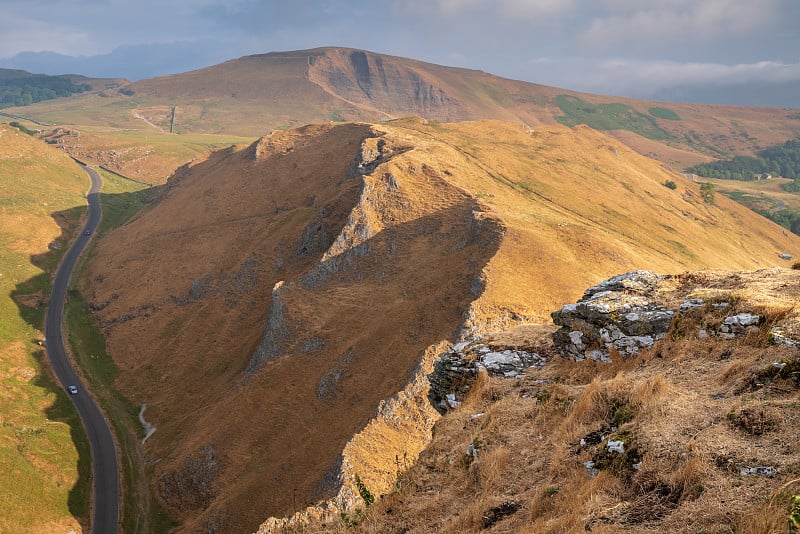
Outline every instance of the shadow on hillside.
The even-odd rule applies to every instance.
[[[501,247],[503,229],[497,220],[473,216],[481,209],[477,203],[467,200],[383,230],[338,255],[320,261],[300,279],[285,284],[279,294],[280,306],[271,305],[264,334],[245,372],[243,395],[264,408],[257,424],[248,423],[253,438],[268,455],[256,451],[268,480],[259,481],[259,493],[250,495],[253,510],[237,511],[239,523],[224,525],[232,531],[255,531],[266,516],[286,517],[318,501],[334,497],[343,482],[337,475],[346,443],[365,428],[376,415],[375,407],[404,389],[416,371],[426,350],[444,339],[457,339],[468,320],[472,302],[480,298],[485,288],[481,272]],[[211,443],[242,432],[240,427],[214,421],[220,429],[208,438]],[[179,467],[165,475],[174,488],[180,479],[193,480],[195,473]],[[384,443],[376,443],[375,458],[382,458]],[[317,311],[325,307],[325,322],[320,325]],[[246,478],[251,474],[242,471],[230,476]],[[286,384],[291,384],[291,395],[286,395]]]
[[[78,415],[67,394],[52,374],[45,349],[41,348],[33,353],[39,366],[32,384],[55,394],[55,401],[45,409],[45,415],[49,421],[65,423],[69,425],[71,439],[78,453],[78,461],[77,466],[78,480],[68,494],[68,507],[71,515],[83,525],[88,525],[90,520],[91,498],[91,459],[89,447]],[[17,306],[19,316],[35,329],[42,331],[51,287],[51,278],[54,274],[71,241],[77,234],[87,210],[85,206],[79,206],[70,209],[52,213],[51,216],[61,229],[61,235],[51,242],[49,250],[45,253],[30,256],[30,262],[45,272],[17,284],[10,296]],[[40,343],[39,339],[29,341]]]
[[[90,524],[92,487],[92,467],[90,447],[78,414],[68,394],[53,375],[45,349],[41,347],[33,353],[39,367],[32,384],[54,393],[55,401],[43,411],[49,421],[69,424],[71,438],[78,454],[77,468],[78,480],[68,493],[68,508],[71,515],[82,525],[86,526]],[[10,294],[18,309],[19,316],[37,331],[43,331],[46,312],[49,301],[52,278],[66,252],[83,227],[87,210],[86,206],[78,206],[49,214],[62,230],[60,236],[52,241],[46,253],[31,255],[30,262],[44,272],[17,284]],[[135,193],[101,194],[101,204],[110,205],[133,206],[138,203],[141,208],[141,196]],[[94,244],[101,235],[100,231],[84,251],[82,257],[92,250]],[[42,339],[29,340],[38,345]],[[72,276],[75,280],[78,267]]]

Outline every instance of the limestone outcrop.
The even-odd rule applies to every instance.
[[[428,396],[432,405],[441,413],[457,407],[462,401],[481,369],[485,369],[489,375],[505,378],[519,378],[527,368],[544,366],[546,359],[535,352],[529,352],[519,349],[493,349],[477,340],[469,342],[463,342],[455,345],[440,355],[434,364],[434,370],[428,377],[430,388]]]
[[[626,356],[636,355],[642,348],[651,347],[656,340],[663,338],[669,328],[675,312],[663,306],[655,297],[661,277],[649,271],[635,271],[614,277],[588,289],[577,303],[566,305],[552,314],[554,323],[563,327],[554,334],[555,346],[565,355],[578,360],[589,359],[609,362],[612,351]]]
[[[730,292],[716,294],[696,295],[692,293],[682,276],[660,276],[648,271],[634,271],[616,276],[586,290],[582,298],[573,304],[567,304],[552,314],[553,322],[561,328],[553,334],[554,345],[562,355],[580,361],[586,359],[609,362],[613,354],[628,357],[636,356],[640,350],[651,347],[687,316],[694,315],[700,318],[691,334],[701,340],[712,336],[727,340],[758,334],[765,326],[765,316],[757,311],[756,301],[749,302]],[[793,346],[798,344],[787,331],[796,329],[788,323],[770,325],[769,337],[772,343]],[[672,287],[676,286],[685,286],[677,294]]]

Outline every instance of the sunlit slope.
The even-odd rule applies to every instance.
[[[505,79],[481,71],[435,65],[410,59],[347,48],[321,48],[247,56],[191,72],[143,80],[115,90],[102,91],[10,110],[52,125],[96,126],[180,133],[210,133],[257,136],[274,129],[283,129],[315,122],[351,120],[380,121],[414,115],[447,122],[482,119],[498,119],[532,125],[562,123],[569,125],[586,123],[598,129],[610,132],[641,153],[654,157],[678,169],[707,159],[737,153],[746,154],[796,137],[800,131],[800,117],[795,110],[654,102],[620,97],[587,94],[533,83]]]
[[[80,422],[65,393],[48,378],[44,353],[36,341],[42,339],[43,315],[50,287],[49,278],[85,210],[84,195],[89,183],[85,173],[67,156],[18,130],[0,126],[0,383],[0,532],[54,532],[80,528],[78,522],[88,520],[89,500],[87,479],[77,488],[79,447],[84,446],[82,461],[88,462],[88,450],[82,440]],[[90,464],[84,462],[84,477]]]
[[[84,128],[79,130],[70,128],[57,128],[43,136],[44,140],[82,161],[101,166],[121,175],[138,181],[156,185],[163,184],[176,168],[197,158],[202,159],[207,156],[210,151],[237,144],[249,144],[254,139],[241,137],[215,134],[199,134],[173,135],[163,131],[156,131],[149,128],[144,130]]]
[[[339,455],[348,439],[373,417],[380,402],[405,387],[423,353],[435,343],[521,321],[548,318],[550,312],[580,295],[584,287],[614,273],[645,267],[666,273],[706,267],[748,268],[780,265],[779,252],[799,253],[800,239],[719,195],[712,206],[700,198],[699,187],[604,135],[584,127],[539,126],[534,129],[502,122],[438,123],[411,118],[382,124],[321,125],[271,134],[247,148],[221,151],[175,175],[155,205],[101,240],[81,286],[108,340],[108,350],[121,369],[116,385],[134,402],[148,404],[147,418],[158,428],[142,448],[153,468],[152,487],[189,533],[210,525],[222,532],[253,531],[267,516],[288,514],[336,492]],[[679,183],[676,191],[663,186],[668,179]]]

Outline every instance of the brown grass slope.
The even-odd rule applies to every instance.
[[[678,168],[721,155],[744,154],[794,138],[800,133],[800,117],[794,110],[651,102],[627,98],[586,94],[537,84],[506,79],[479,71],[435,65],[410,59],[347,48],[321,48],[247,56],[195,71],[136,82],[124,88],[123,92],[104,91],[12,110],[52,124],[146,129],[145,123],[168,131],[174,107],[176,133],[217,133],[256,136],[269,129],[294,127],[313,122],[349,120],[375,121],[407,116],[422,116],[432,120],[451,121],[497,119],[534,125],[554,123],[562,113],[555,100],[558,95],[576,96],[591,104],[623,104],[650,118],[670,136],[666,141],[655,141],[625,130],[616,131],[618,138],[636,150]],[[659,119],[649,113],[652,107],[666,107],[677,114],[680,120]]]
[[[347,441],[374,416],[377,405],[403,388],[428,348],[461,333],[476,333],[525,320],[542,319],[589,284],[617,272],[643,267],[669,273],[704,267],[752,268],[779,264],[778,252],[800,252],[799,239],[725,198],[705,205],[696,186],[612,139],[586,128],[540,127],[534,131],[498,121],[444,125],[412,118],[383,124],[320,125],[270,134],[246,149],[227,149],[176,173],[158,203],[100,242],[81,287],[108,339],[108,350],[121,369],[116,385],[134,402],[148,403],[147,418],[159,428],[142,447],[153,470],[151,483],[165,505],[183,522],[182,531],[250,532],[270,515],[286,515],[336,493],[339,456]],[[667,179],[682,181],[676,192],[661,185]]]

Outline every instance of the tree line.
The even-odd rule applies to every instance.
[[[0,108],[29,105],[41,101],[72,95],[90,90],[91,86],[87,84],[75,84],[69,78],[58,76],[30,75],[20,77],[0,78]]]
[[[791,178],[795,182],[784,187],[789,191],[800,191],[800,139],[788,141],[784,144],[767,148],[757,153],[757,156],[736,156],[731,159],[699,164],[688,169],[688,171],[701,176],[711,178],[748,181],[756,179],[759,174],[767,173],[777,177]]]

